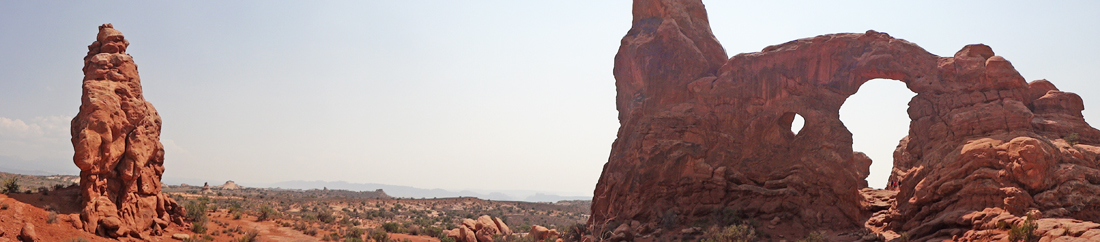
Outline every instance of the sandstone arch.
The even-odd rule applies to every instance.
[[[839,120],[839,109],[847,97],[855,93],[864,82],[877,78],[900,80],[917,95],[909,102],[910,132],[895,152],[894,171],[890,179],[901,184],[896,207],[873,221],[898,231],[907,231],[916,238],[978,234],[970,229],[983,222],[976,214],[1008,214],[1019,216],[1032,209],[1050,215],[1100,222],[1100,172],[1097,168],[1100,133],[1082,120],[1080,96],[1059,91],[1047,81],[1026,82],[1009,62],[984,45],[968,45],[951,57],[938,57],[909,42],[873,30],[862,34],[833,34],[801,39],[725,59],[725,52],[711,33],[702,2],[689,0],[638,0],[634,2],[634,24],[624,38],[614,61],[620,129],[596,189],[589,224],[596,236],[612,230],[644,234],[666,231],[713,216],[723,209],[734,208],[747,216],[769,220],[778,217],[792,229],[857,228],[870,215],[857,189],[864,187],[868,163],[852,152],[851,134]],[[791,112],[805,117],[805,126],[797,137],[784,126]],[[1062,139],[1072,134],[1077,137],[1075,146]],[[1076,197],[1071,203],[1057,197]]]

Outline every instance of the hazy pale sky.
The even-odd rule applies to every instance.
[[[164,121],[161,140],[166,146],[166,178],[205,180],[216,184],[229,179],[245,185],[292,180],[317,180],[404,185],[426,188],[496,190],[536,190],[568,195],[591,195],[618,129],[612,62],[620,40],[630,26],[631,2],[622,0],[568,1],[59,1],[0,1],[0,88],[0,168],[76,174],[68,127],[80,104],[83,58],[101,23],[113,23],[132,43],[128,50],[139,67],[146,99],[154,104]],[[1100,92],[1095,71],[1100,67],[1100,1],[1029,2],[1025,1],[889,1],[706,1],[713,31],[730,55],[758,51],[769,45],[822,34],[876,30],[911,41],[940,56],[950,56],[966,44],[985,43],[1013,63],[1027,80],[1048,79],[1064,91],[1076,92],[1084,98],[1086,121],[1097,120]],[[891,152],[907,131],[906,103],[913,94],[898,81],[876,80],[864,85],[843,107],[842,119],[855,136],[854,150],[867,152],[874,160],[870,185],[881,188],[892,164]]]

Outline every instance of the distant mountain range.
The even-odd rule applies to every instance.
[[[490,200],[540,202],[555,202],[565,200],[591,200],[591,196],[568,196],[558,195],[553,192],[525,190],[473,190],[452,191],[440,189],[427,189],[408,186],[393,185],[370,183],[352,183],[341,181],[328,182],[324,181],[308,181],[294,180],[268,184],[242,184],[247,187],[261,187],[295,189],[320,189],[324,188],[357,191],[374,191],[381,188],[386,194],[394,197],[411,198],[475,197]],[[40,163],[32,165],[28,162],[16,159],[12,157],[0,156],[0,172],[6,172],[29,175],[77,175],[80,171],[75,166],[55,167],[44,166]],[[206,181],[198,179],[171,177],[165,177],[161,180],[166,184],[178,185],[183,184],[202,186],[204,182],[208,182],[212,186],[221,185],[226,181]]]
[[[513,201],[542,202],[553,202],[565,200],[591,200],[591,196],[560,196],[549,192],[518,190],[496,191],[475,191],[465,190],[456,192],[440,189],[426,189],[407,186],[392,185],[369,183],[352,183],[341,181],[330,182],[322,181],[287,181],[265,185],[266,187],[296,189],[320,189],[324,188],[333,189],[339,189],[355,191],[374,191],[381,188],[386,194],[394,197],[411,198],[432,198],[455,197],[475,197],[490,200]]]

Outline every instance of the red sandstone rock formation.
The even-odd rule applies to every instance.
[[[1004,215],[1019,218],[1032,209],[1049,218],[1070,218],[1100,223],[1100,132],[1087,124],[1080,113],[1084,106],[1077,94],[1061,92],[1045,79],[1028,84],[1009,62],[984,45],[968,45],[951,57],[938,57],[909,42],[874,31],[858,34],[832,34],[797,40],[729,58],[712,35],[703,4],[697,0],[635,0],[633,27],[628,31],[614,60],[620,130],[595,191],[589,225],[594,236],[630,224],[622,230],[638,234],[667,234],[695,221],[715,221],[729,210],[763,221],[779,218],[782,227],[805,231],[856,228],[870,215],[858,190],[865,187],[870,160],[851,149],[851,135],[839,118],[839,107],[867,81],[878,77],[903,81],[916,95],[909,104],[910,132],[895,151],[894,170],[890,180],[898,184],[897,204],[880,221],[882,225],[920,240],[958,237],[973,238],[992,227],[982,219]],[[797,135],[789,130],[795,114],[805,117],[805,126]]]
[[[459,223],[458,228],[452,230],[444,231],[448,237],[454,238],[457,242],[492,242],[495,235],[507,236],[511,236],[512,232],[504,222],[498,218],[494,218],[488,215],[483,215],[475,219],[465,219]]]
[[[89,51],[85,59],[83,89],[79,113],[71,122],[72,142],[75,150],[74,162],[81,170],[81,188],[84,208],[81,215],[84,230],[104,236],[143,238],[147,235],[158,233],[172,222],[182,224],[182,208],[172,199],[161,192],[161,176],[163,172],[163,147],[159,140],[161,120],[153,106],[144,99],[136,65],[126,52],[129,42],[110,23],[100,26],[96,41],[89,46]]]

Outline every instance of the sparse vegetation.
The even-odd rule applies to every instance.
[[[56,223],[58,218],[57,217],[57,212],[55,211],[49,211],[47,215],[47,219],[46,222],[50,224]]]
[[[240,242],[254,242],[258,241],[259,232],[256,230],[251,230],[245,234],[241,237],[240,237],[235,241]]]
[[[191,231],[198,234],[202,234],[206,233],[207,229],[206,224],[208,220],[206,213],[208,208],[209,198],[205,197],[200,197],[199,199],[193,200],[188,202],[184,207],[186,211],[185,218],[190,221],[192,226]]]
[[[2,185],[2,189],[0,189],[4,194],[8,194],[17,193],[20,191],[20,186],[18,182],[18,178],[14,176],[11,177],[7,179],[5,179]]]
[[[540,203],[480,200],[475,198],[400,199],[375,197],[382,192],[356,192],[337,190],[299,190],[251,188],[218,190],[223,196],[213,196],[214,192],[208,192],[210,197],[205,196],[195,187],[168,186],[165,190],[185,208],[185,220],[198,230],[195,236],[213,235],[220,241],[227,237],[232,241],[237,241],[248,230],[230,227],[232,220],[255,216],[257,221],[273,221],[278,226],[291,228],[317,240],[336,241],[392,241],[387,232],[433,237],[447,242],[445,229],[454,229],[464,219],[475,219],[483,214],[499,218],[510,226],[512,231],[523,232],[530,230],[532,225],[542,225],[562,232],[562,237],[572,236],[579,238],[588,228],[582,225],[588,218],[589,201],[567,201],[556,203]],[[519,237],[503,238],[499,241],[523,241]],[[193,223],[204,219],[207,223],[199,224]],[[205,211],[204,216],[199,216],[198,211]],[[384,236],[383,240],[374,239]]]
[[[389,235],[386,231],[382,230],[372,230],[369,235],[372,240],[377,241],[390,241],[389,239]]]
[[[1025,218],[1023,222],[1018,225],[1010,225],[1009,234],[1009,240],[1015,242],[1023,241],[1024,242],[1032,242],[1036,241],[1040,238],[1033,233],[1038,227],[1034,220],[1036,220],[1036,215],[1033,213],[1028,213]]]
[[[721,228],[715,228],[708,232],[704,237],[703,242],[748,242],[757,240],[757,235],[755,230],[752,226],[743,224],[739,225],[732,225]]]
[[[805,237],[801,239],[797,240],[797,242],[825,242],[826,240],[823,233],[822,233],[818,231],[814,231],[810,233]]]
[[[265,205],[261,207],[259,215],[257,217],[257,221],[264,221],[276,216],[277,211],[276,211],[272,208],[266,205]],[[240,217],[235,215],[235,217]]]
[[[1071,133],[1065,137],[1063,137],[1063,141],[1064,140],[1071,146],[1078,144],[1079,140],[1079,134],[1075,132],[1073,133]]]

